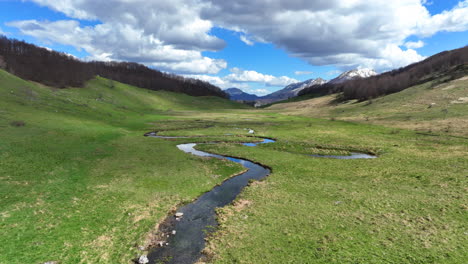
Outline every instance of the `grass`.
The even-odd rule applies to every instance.
[[[244,107],[218,98],[198,98],[165,92],[154,92],[119,84],[110,90],[105,79],[96,78],[84,89],[55,90],[41,85],[23,81],[0,70],[0,89],[2,104],[0,115],[0,244],[0,263],[41,263],[57,259],[64,263],[126,263],[138,253],[134,243],[143,244],[146,234],[177,204],[191,200],[226,178],[243,169],[239,166],[225,161],[199,159],[177,151],[175,142],[142,137],[144,133],[157,128],[157,122],[175,118],[170,115],[172,111],[188,112],[220,108],[220,113],[231,107],[240,108]]]
[[[219,210],[223,228],[210,240],[209,250],[214,252],[213,263],[463,263],[467,259],[466,248],[466,169],[468,165],[466,154],[468,148],[466,140],[454,138],[439,137],[433,138],[403,130],[395,135],[391,129],[366,125],[354,125],[349,123],[306,119],[292,121],[293,125],[269,127],[269,135],[290,143],[319,142],[379,149],[380,157],[374,160],[338,160],[313,158],[280,150],[266,151],[270,146],[266,145],[250,149],[225,145],[203,146],[205,150],[250,158],[273,167],[273,174],[265,181],[247,188],[239,199],[249,202],[249,206],[240,210],[233,205]],[[310,122],[313,128],[306,128]]]
[[[144,244],[148,234],[178,204],[190,201],[230,176],[243,170],[230,162],[191,156],[177,150],[176,145],[183,142],[224,141],[251,141],[247,129],[254,129],[256,135],[276,138],[279,142],[251,148],[232,143],[198,145],[202,149],[222,154],[243,157],[272,167],[273,172],[265,181],[253,183],[245,189],[234,204],[218,210],[221,228],[210,237],[206,251],[211,257],[211,263],[464,263],[468,258],[466,227],[467,221],[467,138],[452,136],[464,134],[455,131],[428,134],[406,129],[407,120],[397,118],[400,112],[413,109],[410,114],[422,124],[445,120],[435,109],[415,111],[427,103],[422,98],[437,99],[440,91],[450,91],[447,101],[460,96],[466,88],[463,80],[430,89],[420,86],[376,100],[371,104],[353,103],[332,107],[324,103],[322,109],[298,108],[298,102],[275,105],[265,110],[256,110],[217,98],[197,98],[173,93],[149,91],[117,83],[111,89],[107,80],[101,78],[93,79],[86,88],[58,90],[21,80],[7,73],[0,71],[0,219],[0,263],[42,263],[53,260],[63,263],[128,263],[141,252],[136,247]],[[380,158],[369,160],[339,160],[308,157],[302,154],[342,154],[351,151],[377,153]],[[464,103],[448,104],[447,120],[465,120],[468,109]],[[191,139],[166,140],[143,137],[144,132],[161,129],[161,134],[199,136]],[[369,121],[361,120],[363,113],[370,116]],[[404,110],[392,110],[391,104],[397,105]],[[331,100],[327,97],[312,100]]]

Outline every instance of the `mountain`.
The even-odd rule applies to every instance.
[[[225,90],[224,91],[229,95],[229,99],[235,101],[254,101],[260,98],[257,95],[246,93],[241,90],[237,88],[229,88]]]
[[[316,85],[321,85],[325,83],[326,83],[326,81],[320,78],[316,78],[318,79],[310,79],[303,82],[295,83],[289,85],[282,89],[275,92],[262,97],[261,99],[265,99],[277,101],[284,100],[292,97],[296,97],[300,91],[301,91],[306,88]]]
[[[337,77],[333,79],[328,83],[333,84],[335,84],[342,83],[346,81],[361,78],[366,78],[377,75],[377,74],[374,70],[366,68],[362,68],[364,69],[356,69],[344,72]]]

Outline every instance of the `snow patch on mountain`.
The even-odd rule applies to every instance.
[[[334,79],[329,82],[332,83],[341,83],[346,81],[349,80],[360,78],[367,78],[378,74],[372,69],[366,68],[362,68],[360,69],[356,69],[344,72]]]
[[[282,89],[270,94],[263,97],[261,98],[264,99],[269,99],[282,100],[297,96],[300,91],[309,87],[316,85],[321,85],[325,83],[326,83],[326,81],[320,78],[316,78],[318,79],[312,79],[297,83],[291,84]]]

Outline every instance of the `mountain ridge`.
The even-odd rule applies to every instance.
[[[224,92],[225,92],[229,95],[229,99],[235,101],[254,101],[259,99],[260,97],[254,94],[247,93],[238,88],[233,87],[231,88],[225,89]]]

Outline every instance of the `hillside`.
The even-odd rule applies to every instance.
[[[445,83],[447,76],[440,76],[436,79],[411,87],[400,92],[384,96],[368,101],[361,102],[354,100],[340,102],[341,94],[328,95],[316,98],[303,100],[299,97],[296,102],[282,103],[267,108],[272,111],[279,111],[293,115],[297,114],[314,117],[327,118],[376,124],[381,124],[396,127],[414,129],[423,132],[430,132],[447,133],[468,136],[468,66],[465,66],[465,76]]]
[[[152,69],[140,64],[129,62],[104,62],[96,61],[86,62],[78,59],[71,55],[54,51],[21,41],[10,39],[0,35],[0,69],[3,69],[23,79],[38,82],[42,84],[59,88],[74,87],[82,87],[88,81],[96,76],[100,76],[131,85],[152,90],[163,90],[187,94],[194,96],[215,96],[226,98],[227,96],[220,88],[203,81],[165,73]]]
[[[298,95],[323,95],[342,92],[342,99],[347,100],[353,99],[366,100],[389,94],[398,92],[415,85],[434,80],[443,75],[454,79],[463,76],[464,72],[463,68],[468,64],[468,46],[465,47],[439,53],[432,56],[422,61],[401,68],[375,75],[375,72],[368,72],[368,78],[347,79],[326,83],[318,88],[314,87],[302,90]]]
[[[185,125],[184,117],[214,111],[221,113],[246,109],[246,106],[217,97],[194,97],[183,94],[164,91],[153,91],[110,81],[101,77],[95,78],[80,88],[59,89],[23,80],[0,69],[0,241],[2,245],[0,263],[42,263],[59,259],[61,263],[128,263],[138,249],[133,247],[136,242],[144,240],[146,235],[163,216],[176,204],[199,195],[241,168],[221,161],[207,161],[200,163],[176,149],[174,142],[149,140],[142,135],[151,130],[168,128],[166,120],[171,119],[180,126]],[[200,127],[208,124],[193,121],[186,126]],[[180,182],[186,183],[187,188],[180,188]]]

